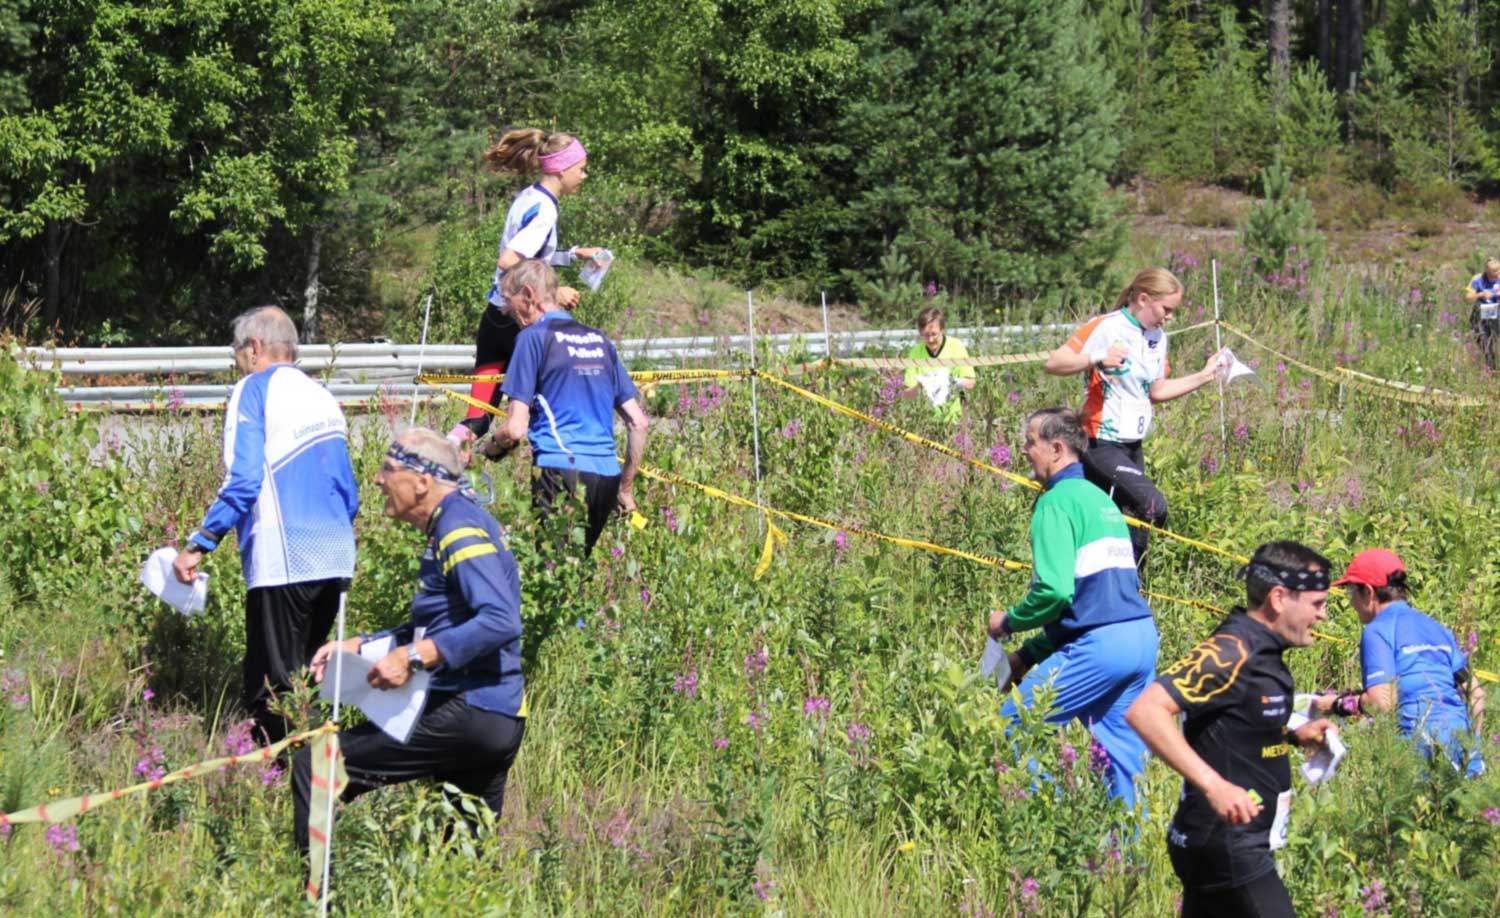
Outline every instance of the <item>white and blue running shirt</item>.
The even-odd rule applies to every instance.
[[[516,196],[509,209],[498,252],[500,256],[508,249],[513,249],[524,258],[542,260],[553,266],[564,267],[574,264],[574,256],[567,250],[558,251],[559,206],[555,197],[539,183],[527,187]],[[489,303],[500,309],[505,305],[501,291],[504,272],[497,265],[488,299]]]
[[[215,549],[232,526],[237,530],[246,589],[352,577],[356,556],[352,521],[358,509],[358,492],[347,448],[347,423],[338,404],[327,389],[295,367],[284,363],[242,378],[233,389],[227,407],[222,451],[227,473],[215,502],[190,540],[206,551]]]

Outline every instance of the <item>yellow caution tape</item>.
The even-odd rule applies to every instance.
[[[745,369],[683,368],[679,369],[636,371],[629,374],[636,383],[690,382],[748,377],[753,371]],[[464,374],[422,374],[416,378],[419,384],[437,385],[471,383],[502,383],[505,377],[501,374],[468,375]]]
[[[227,756],[197,763],[168,773],[159,778],[111,791],[81,796],[33,807],[13,813],[0,813],[0,826],[27,823],[58,823],[87,812],[103,804],[131,796],[145,794],[166,785],[213,773],[230,766],[248,763],[270,761],[288,747],[325,734],[336,732],[338,726],[330,722],[316,729],[290,736],[274,744],[244,754]]]
[[[939,545],[926,541],[896,536],[768,506],[712,486],[689,480],[668,472],[642,465],[639,474],[666,484],[689,488],[710,497],[733,505],[755,510],[765,514],[831,530],[843,532],[904,547],[961,558],[991,567],[1012,571],[1029,570],[1030,566],[1024,563],[989,555],[985,555]],[[768,564],[763,547],[762,560]],[[773,538],[768,531],[768,540]],[[786,539],[783,533],[779,540]]]
[[[1344,368],[1334,372],[1312,365],[1282,352],[1228,323],[1221,323],[1224,330],[1296,367],[1334,384],[1379,393],[1399,401],[1416,404],[1451,407],[1481,407],[1489,403],[1483,399],[1430,387],[1422,387],[1407,383],[1384,379]]]
[[[305,889],[310,902],[317,902],[321,897],[325,863],[331,855],[332,825],[330,799],[337,801],[349,783],[337,732],[326,732],[318,735],[311,745],[311,790],[309,806],[309,879]]]
[[[938,452],[1031,489],[1040,491],[1040,485],[1028,478],[967,455],[951,447],[941,444],[820,395],[764,370],[756,370],[754,376],[781,387],[845,416],[858,420],[913,443]],[[1204,542],[1161,528],[1127,515],[1125,519],[1127,524],[1241,563],[1248,563],[1249,558]]]

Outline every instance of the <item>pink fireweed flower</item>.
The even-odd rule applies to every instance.
[[[49,826],[44,833],[45,839],[56,854],[61,855],[79,851],[80,847],[77,838],[77,827],[73,825],[54,824]]]
[[[675,678],[673,685],[674,691],[688,698],[695,698],[698,693],[698,678],[696,670],[688,670],[687,672],[679,675]]]
[[[826,697],[816,696],[810,696],[805,700],[803,712],[805,717],[821,719],[826,716],[830,709],[830,702]]]
[[[743,666],[745,678],[753,680],[761,676],[767,667],[769,659],[768,649],[763,645],[745,657]]]
[[[1482,816],[1491,826],[1500,826],[1500,807],[1490,806],[1484,810]]]
[[[715,749],[723,750],[729,748],[729,740],[725,737],[716,737],[712,739],[711,744]]]
[[[837,554],[842,555],[848,551],[849,547],[847,534],[843,530],[839,530],[835,534],[833,542]]]

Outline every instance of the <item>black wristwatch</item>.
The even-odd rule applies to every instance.
[[[425,665],[419,652],[414,644],[407,646],[407,661],[409,666],[409,670],[413,672],[420,672],[425,669]]]

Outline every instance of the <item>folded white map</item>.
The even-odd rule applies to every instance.
[[[334,696],[336,682],[340,683],[339,701],[358,708],[385,733],[402,744],[408,740],[425,703],[431,672],[414,672],[400,688],[383,690],[370,686],[367,680],[369,671],[392,649],[394,642],[390,636],[364,643],[358,655],[340,651],[329,657],[320,688],[320,696],[331,703]]]
[[[140,573],[140,579],[150,592],[184,615],[190,616],[202,611],[205,605],[208,585],[208,574],[196,572],[193,583],[185,584],[178,580],[173,569],[173,564],[178,554],[177,548],[163,547],[152,553],[146,561]]]

